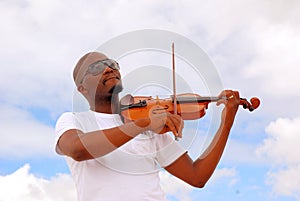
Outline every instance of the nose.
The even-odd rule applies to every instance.
[[[103,72],[103,74],[105,74],[113,72],[113,69],[108,66],[107,65]]]

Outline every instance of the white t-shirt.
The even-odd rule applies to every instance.
[[[78,162],[67,156],[65,157],[76,185],[78,200],[84,201],[166,201],[166,197],[160,186],[159,171],[159,166],[166,167],[177,159],[186,152],[169,134],[161,135],[148,131],[137,136],[117,149],[102,157],[94,159]],[[56,143],[65,131],[72,129],[76,129],[87,132],[115,127],[123,124],[118,114],[110,114],[98,113],[91,111],[77,113],[63,113],[56,123]],[[57,153],[61,154],[60,149],[56,146]]]

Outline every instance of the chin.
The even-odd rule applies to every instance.
[[[118,94],[123,90],[123,86],[121,85],[114,85],[116,86],[112,87],[110,91],[109,92],[109,93],[114,94]]]

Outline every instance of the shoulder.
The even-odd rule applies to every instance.
[[[79,128],[79,130],[82,126],[82,117],[79,116],[82,116],[81,113],[69,112],[65,112],[60,115],[56,122],[55,129],[57,133],[61,133],[65,131],[67,130],[65,129],[74,129]],[[83,113],[85,113],[84,111]]]
[[[66,112],[61,114],[57,120],[56,124],[60,124],[58,123],[73,121],[73,122],[77,121],[80,121],[81,119],[85,119],[90,117],[91,115],[89,111],[85,111],[87,112]]]
[[[58,134],[60,135],[68,129],[72,129],[76,128],[75,123],[75,117],[73,113],[71,112],[66,112],[62,114],[61,114],[57,120],[56,122],[55,129],[56,133],[60,133]]]
[[[59,117],[57,121],[57,122],[67,119],[74,118],[75,116],[73,112],[64,112],[66,113],[62,113]]]

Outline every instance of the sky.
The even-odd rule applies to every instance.
[[[119,36],[138,30],[162,30],[180,35],[192,41],[206,53],[213,63],[221,79],[223,87],[238,90],[243,97],[258,96],[261,100],[261,106],[255,111],[251,113],[242,109],[239,110],[221,161],[209,182],[201,189],[192,188],[162,170],[160,173],[163,187],[171,201],[192,201],[196,200],[291,201],[300,200],[300,158],[298,154],[300,150],[300,112],[298,104],[300,100],[300,56],[300,2],[296,0],[211,0],[189,1],[171,0],[163,1],[113,0],[109,1],[57,0],[27,0],[0,0],[1,47],[0,52],[0,126],[1,130],[0,141],[0,201],[48,201],[57,200],[70,201],[76,199],[75,187],[64,159],[54,152],[54,129],[55,123],[60,114],[74,109],[74,86],[71,75],[73,67],[82,55]],[[199,156],[212,136],[204,130],[215,126],[209,119],[209,115],[193,123],[187,122],[184,133],[195,132],[195,124],[200,125],[189,151],[193,158]],[[124,58],[124,64],[134,64],[138,62],[129,56]],[[149,64],[150,58],[141,57],[138,65]],[[186,74],[184,79],[197,84],[192,74]],[[121,68],[121,72],[125,74],[133,67]],[[183,145],[190,136],[184,134]],[[191,85],[193,90],[202,93],[195,86]],[[214,105],[206,112],[211,113]]]

